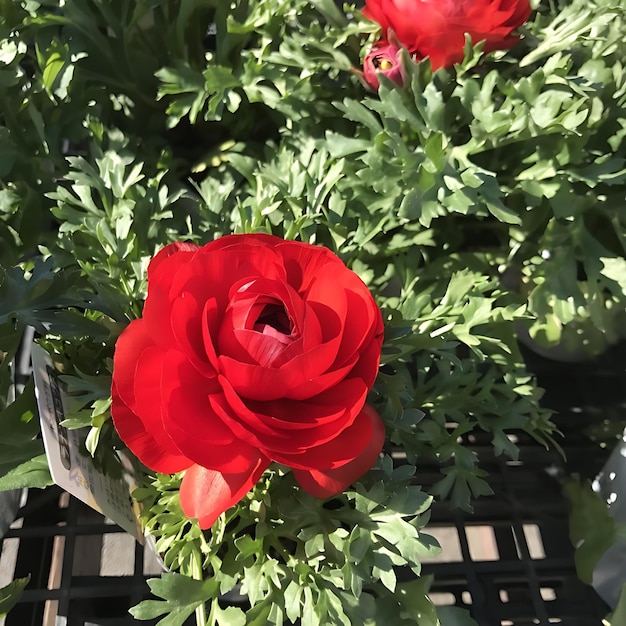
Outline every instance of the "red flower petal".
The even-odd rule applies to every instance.
[[[389,29],[393,30],[398,41],[419,58],[430,57],[433,69],[450,66],[462,60],[466,32],[470,35],[474,44],[485,41],[485,51],[510,48],[518,39],[511,33],[530,17],[531,9],[529,0],[367,0],[363,13],[367,18],[379,23],[383,32],[383,37],[387,37]]]
[[[384,424],[374,409],[366,404],[355,424],[369,431],[371,435],[367,445],[358,456],[348,463],[335,469],[325,470],[308,470],[294,469],[293,472],[298,482],[303,489],[312,495],[319,498],[327,498],[343,491],[364,474],[373,466],[384,444],[385,434]]]
[[[309,300],[308,293],[311,282],[318,277],[321,271],[326,271],[337,276],[343,275],[346,271],[346,267],[340,259],[328,249],[302,242],[280,240],[276,245],[277,252],[281,255],[287,275],[287,281],[295,290],[304,295],[306,300]]]
[[[358,359],[356,355],[353,361],[340,369],[320,374],[319,359],[326,357],[325,350],[331,351],[333,347],[323,344],[316,349],[292,359],[289,363],[279,369],[271,369],[239,362],[226,356],[219,357],[221,371],[241,397],[252,400],[274,400],[282,398],[298,400],[305,400],[325,391],[338,383],[346,377]]]
[[[215,348],[219,329],[219,313],[216,299],[208,299],[205,304],[202,317],[202,334],[204,351],[213,367],[217,370],[218,366],[217,356]]]
[[[334,438],[323,444],[311,447],[299,453],[295,452],[291,454],[287,452],[280,454],[273,452],[271,458],[292,468],[311,470],[322,470],[335,469],[352,462],[356,458],[361,457],[367,449],[373,436],[373,424],[364,416],[365,406],[351,425],[343,430]],[[384,432],[380,443],[381,447],[384,436]]]
[[[251,248],[274,248],[279,244],[284,243],[283,239],[276,236],[263,233],[249,233],[244,235],[236,234],[226,235],[215,240],[206,245],[203,249],[212,254],[218,250],[229,249],[236,249],[249,252]]]
[[[172,283],[170,294],[174,297],[186,291],[194,294],[199,303],[213,298],[217,300],[219,310],[223,312],[228,304],[231,286],[245,279],[251,280],[262,277],[281,281],[285,280],[285,271],[279,257],[273,249],[263,245],[255,244],[250,245],[240,240],[248,237],[234,236],[238,242],[228,246],[217,247],[218,240],[203,247],[192,263],[185,266],[184,270],[179,272]]]
[[[312,327],[307,321],[305,315],[307,308],[297,293],[286,282],[259,277],[234,285],[230,292],[230,301],[221,324],[219,335],[219,345],[220,353],[249,364],[272,368],[277,368],[302,351],[304,334],[317,344],[321,338],[321,330],[318,324]],[[284,333],[267,324],[256,323],[269,308],[281,313],[285,326]]]
[[[209,468],[229,472],[237,472],[246,465],[248,456],[256,453],[253,447],[242,441],[236,439],[234,434],[212,408],[209,399],[212,394],[221,394],[221,388],[216,379],[208,379],[200,375],[181,353],[171,350],[167,355],[167,368],[162,379],[161,394],[163,402],[163,424],[166,431],[180,451],[195,462]]]
[[[161,385],[163,375],[167,375],[167,354],[159,347],[154,346],[145,349],[138,358],[134,377],[135,393],[135,405],[133,410],[142,422],[145,428],[164,450],[179,452],[171,438],[164,429],[162,418],[162,402]]]
[[[148,267],[148,292],[142,316],[148,331],[154,342],[164,347],[170,347],[175,344],[171,326],[170,286],[174,277],[180,269],[184,268],[195,255],[199,248],[193,244],[183,244],[175,243],[165,247],[153,258]]]
[[[135,403],[135,393],[134,388],[135,372],[138,358],[145,349],[155,345],[147,330],[145,322],[140,319],[131,321],[118,338],[115,346],[113,376],[113,381],[122,400],[129,408],[134,409]]]
[[[257,482],[269,464],[268,460],[260,454],[249,459],[248,466],[237,473],[222,473],[196,465],[191,466],[186,472],[180,488],[180,499],[183,512],[188,518],[197,518],[201,529],[208,529],[224,511],[237,503]]]
[[[215,377],[217,361],[214,349],[207,351],[204,340],[205,332],[206,316],[212,311],[214,300],[210,300],[205,303],[199,303],[192,293],[185,292],[171,304],[171,326],[178,345],[189,361],[203,375],[209,378]]]
[[[308,323],[317,334],[319,325],[324,334],[323,341],[305,352],[294,356],[278,368],[270,368],[243,362],[225,354],[218,357],[221,372],[242,397],[253,400],[272,400],[283,398],[302,400],[320,393],[343,379],[357,361],[358,355],[354,355],[351,362],[345,363],[339,368],[332,369],[341,341],[345,319],[327,305],[313,302],[307,309],[308,314],[315,314],[316,320]],[[339,289],[336,293],[336,304],[339,309],[341,302],[345,303],[345,297]]]
[[[112,400],[111,413],[114,425],[120,437],[137,458],[145,465],[155,471],[163,473],[172,473],[184,470],[191,465],[192,461],[174,450],[164,448],[146,429],[143,423],[120,398],[115,383],[112,387]]]
[[[380,356],[383,339],[383,330],[381,321],[381,327],[377,335],[370,340],[367,345],[361,353],[358,361],[350,373],[350,377],[357,377],[363,380],[369,390],[372,388],[378,373],[380,361]]]
[[[192,243],[184,242],[174,242],[161,249],[151,260],[148,267],[148,277],[149,281],[156,280],[155,276],[162,262],[172,256],[181,252],[190,253],[194,253],[200,250],[200,246]],[[178,262],[188,260],[189,256],[188,255],[184,258],[179,256]]]
[[[289,455],[290,460],[300,453],[305,454],[311,447],[319,450],[321,445],[333,439],[352,424],[364,402],[368,390],[361,379],[350,379],[306,402],[302,402],[279,400],[272,403],[253,403],[254,409],[247,406],[235,392],[226,379],[220,377],[220,382],[224,390],[224,395],[213,394],[210,399],[212,407],[237,436],[264,450],[267,456],[284,463],[282,455]]]
[[[346,289],[346,295],[348,303],[347,318],[348,323],[345,325],[340,348],[338,365],[343,365],[343,359],[349,360],[354,353],[360,350],[370,342],[374,336],[378,334],[382,335],[383,326],[381,313],[370,294],[363,284],[363,290],[359,293]],[[374,358],[374,363],[378,360]]]

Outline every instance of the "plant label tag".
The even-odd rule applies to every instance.
[[[39,345],[32,345],[32,361],[35,385],[35,391],[41,424],[42,436],[52,478],[56,484],[111,520],[143,543],[143,536],[138,519],[137,506],[130,494],[136,486],[132,477],[132,467],[129,460],[123,454],[117,453],[125,470],[120,479],[105,475],[96,467],[83,445],[90,428],[69,430],[60,423],[66,418],[66,393],[58,377],[48,354]]]

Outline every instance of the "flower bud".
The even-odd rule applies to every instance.
[[[377,91],[379,87],[378,71],[383,74],[399,86],[403,85],[405,78],[405,73],[400,54],[402,47],[384,42],[380,42],[365,57],[363,65],[363,72],[364,78],[368,86]]]

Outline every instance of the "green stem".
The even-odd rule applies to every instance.
[[[201,564],[202,559],[201,555],[194,551],[192,554],[191,568],[192,566],[192,578],[202,581],[203,579],[202,562]],[[213,613],[213,604],[211,609],[210,622],[207,619],[204,602],[196,608],[195,613],[197,626],[208,626],[209,623],[212,623]]]
[[[212,624],[211,625],[215,623],[215,614],[214,616],[215,610],[215,605],[219,602],[215,598],[211,600],[211,607],[208,620],[208,624]]]

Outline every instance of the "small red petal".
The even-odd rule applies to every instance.
[[[196,299],[192,293],[185,292],[173,301],[171,308],[171,323],[172,331],[180,349],[185,355],[191,364],[197,369],[199,373],[209,378],[215,377],[217,373],[215,367],[216,363],[214,349],[212,353],[207,353],[204,342],[205,332],[204,328],[207,306],[213,303],[212,299],[201,304]]]
[[[189,264],[196,254],[199,248],[193,244],[181,244],[177,243],[164,247],[151,261],[148,268],[148,292],[143,312],[143,317],[147,330],[154,342],[164,347],[170,347],[175,343],[171,328],[171,310],[170,287],[177,273]]]
[[[363,349],[356,364],[349,374],[350,377],[356,377],[361,378],[370,390],[373,386],[378,374],[381,350],[383,339],[383,331],[381,327],[377,335],[371,337],[369,342]]]
[[[336,276],[346,273],[346,266],[336,255],[326,248],[302,242],[288,241],[281,241],[277,246],[277,251],[281,255],[287,274],[287,283],[301,294],[306,294],[305,300],[309,300],[308,293],[312,281],[318,277],[321,271],[325,270]]]
[[[219,313],[217,303],[215,299],[210,299],[205,302],[202,318],[202,335],[204,351],[213,367],[217,369],[218,365],[217,356],[215,348],[217,339],[220,320],[219,319]]]
[[[179,454],[179,450],[165,430],[162,419],[162,378],[167,370],[167,353],[155,345],[144,350],[138,358],[134,377],[135,393],[135,403],[133,410],[142,422],[144,427],[163,449]]]
[[[190,518],[196,518],[201,528],[206,529],[213,525],[221,514],[239,501],[256,483],[269,464],[268,460],[259,453],[258,456],[250,458],[248,467],[237,473],[226,474],[197,465],[191,466],[186,472],[180,488],[180,499],[182,508],[185,515]]]
[[[198,245],[186,242],[175,242],[166,246],[157,253],[150,261],[148,269],[149,281],[157,271],[162,262],[174,255],[180,252],[193,253],[197,252],[201,248]],[[189,255],[186,255],[185,260],[189,259]],[[182,260],[183,256],[178,259]]]
[[[350,379],[309,402],[277,401],[273,403],[256,403],[256,410],[252,409],[242,401],[225,379],[220,378],[224,391],[224,395],[215,394],[210,397],[211,405],[216,414],[242,439],[254,446],[263,449],[269,457],[292,466],[300,467],[299,463],[305,463],[304,467],[333,467],[352,458],[343,456],[351,445],[366,446],[366,439],[360,442],[360,437],[367,437],[367,433],[346,433],[347,441],[343,439],[337,440],[337,435],[351,426],[363,405],[368,390],[360,379]],[[315,457],[314,465],[306,464],[310,454]],[[329,441],[329,449],[321,445]],[[321,455],[325,461],[317,462]]]
[[[221,393],[221,389],[216,379],[205,378],[190,364],[180,352],[172,350],[167,353],[167,364],[163,373],[161,391],[163,400],[162,417],[165,430],[175,443],[177,448],[196,463],[221,471],[238,471],[246,462],[246,458],[253,450],[243,442],[238,442],[233,433],[213,410],[210,403],[210,395]]]

